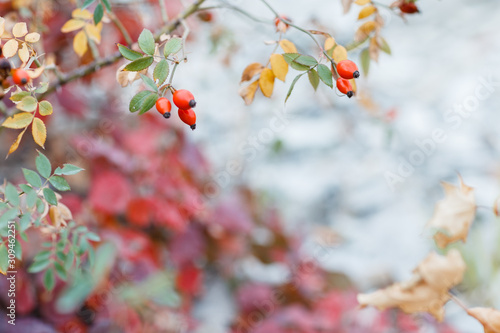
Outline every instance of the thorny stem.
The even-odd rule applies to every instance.
[[[117,51],[109,56],[101,59],[97,59],[88,65],[75,69],[75,70],[65,74],[61,74],[61,78],[51,83],[49,89],[39,97],[41,99],[55,92],[60,87],[66,84],[93,73],[103,67],[106,67],[111,65],[123,58],[119,51]],[[179,14],[177,18],[169,24],[158,31],[155,35],[155,40],[158,40],[161,35],[165,33],[169,33],[176,29],[181,23],[181,21],[195,13],[198,9],[206,0],[197,0],[180,14]]]
[[[130,35],[127,30],[123,24],[113,12],[109,12],[108,15],[114,24],[121,33],[123,36],[125,40],[128,45],[129,46],[133,44],[133,40],[131,39]]]

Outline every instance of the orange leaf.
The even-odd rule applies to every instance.
[[[242,98],[243,98],[246,105],[250,105],[253,101],[255,96],[255,94],[259,86],[258,83],[259,83],[258,79],[250,84],[240,89],[239,93]]]
[[[247,66],[243,72],[240,83],[243,82],[251,80],[254,76],[260,73],[264,68],[264,66],[262,64],[258,63],[251,63],[251,64]]]
[[[14,152],[18,149],[20,142],[27,128],[27,126],[18,136],[11,146],[10,148],[7,156]]]
[[[361,41],[367,38],[368,38],[369,34],[376,29],[379,25],[379,24],[374,21],[368,21],[361,25],[358,29],[355,34],[355,40],[357,41]]]
[[[490,308],[475,307],[475,308],[468,309],[467,313],[471,316],[478,320],[484,327],[486,333],[496,333],[500,332],[500,311]]]
[[[275,76],[272,70],[268,68],[265,68],[261,73],[259,80],[259,85],[265,97],[271,97],[273,90],[274,86]]]
[[[372,6],[374,5],[371,5],[364,7],[360,12],[358,16],[358,20],[360,20],[369,16],[370,16],[376,12],[376,7]]]

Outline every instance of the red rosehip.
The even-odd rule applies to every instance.
[[[203,11],[199,13],[198,16],[199,19],[204,22],[212,22],[213,20],[213,13],[209,11]]]
[[[178,108],[186,110],[192,108],[196,106],[196,102],[193,95],[190,91],[183,89],[179,90],[176,90],[173,94],[173,101],[174,103]]]
[[[170,118],[171,104],[171,103],[167,98],[163,97],[160,97],[156,102],[156,108],[160,114],[162,114],[164,118]]]
[[[414,2],[403,2],[399,7],[402,13],[411,14],[417,13],[420,11]]]
[[[178,114],[181,120],[186,124],[190,126],[193,131],[196,127],[196,115],[193,109],[189,108],[190,109],[180,109],[178,110]]]
[[[358,78],[360,75],[359,71],[356,64],[353,62],[349,60],[343,60],[337,63],[337,71],[340,76],[345,79],[349,79]]]
[[[18,85],[25,85],[30,79],[30,78],[28,74],[25,70],[20,69],[16,69],[13,73],[12,75],[14,83]]]
[[[354,94],[351,83],[350,84],[349,80],[342,78],[338,78],[337,81],[336,85],[340,92],[347,95],[350,99]]]

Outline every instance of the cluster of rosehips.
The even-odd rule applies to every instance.
[[[2,57],[0,60],[0,80],[1,86],[5,89],[13,84],[7,79],[12,75],[12,81],[17,85],[25,85],[30,79],[29,75],[25,70],[21,69],[12,69],[10,62],[6,59]],[[1,58],[2,52],[0,47],[0,56]]]
[[[193,131],[196,127],[196,115],[193,109],[196,105],[196,102],[192,93],[187,90],[182,89],[180,90],[173,90],[173,100],[174,104],[178,107],[178,114],[180,119],[189,126]],[[172,107],[170,101],[164,97],[160,97],[156,102],[156,108],[160,114],[162,114],[164,118],[170,118],[171,114],[170,112]]]
[[[337,80],[336,85],[339,91],[351,98],[354,94],[352,86],[349,80],[355,78],[359,78],[360,74],[356,64],[349,60],[343,60],[337,63],[336,69],[339,76],[341,76]]]

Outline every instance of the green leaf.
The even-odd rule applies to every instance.
[[[305,73],[302,73],[295,77],[291,84],[291,85],[286,96],[285,103],[286,103],[292,92],[296,83]]]
[[[23,168],[22,171],[23,171],[24,177],[28,183],[34,187],[38,187],[38,188],[42,186],[42,182],[40,176],[35,172],[31,170]]]
[[[93,3],[96,1],[94,0],[85,0],[85,1],[82,6],[82,9],[84,9],[88,7]]]
[[[67,271],[69,271],[73,265],[74,259],[74,252],[70,250],[68,253],[64,262],[64,266]]]
[[[92,232],[88,232],[86,235],[87,238],[92,241],[99,242],[101,239],[96,233]]]
[[[39,111],[40,115],[44,116],[51,115],[53,112],[53,108],[50,102],[45,100],[39,103]]]
[[[63,177],[59,176],[52,176],[49,180],[50,184],[59,191],[69,191],[70,189],[70,187],[66,180]]]
[[[10,221],[12,221],[18,216],[19,212],[17,208],[12,208],[8,210],[0,216],[0,225],[8,225],[6,224]]]
[[[24,213],[26,214],[22,215],[19,221],[19,227],[21,232],[23,232],[29,228],[31,223],[31,213]]]
[[[44,188],[43,190],[43,194],[46,201],[50,204],[56,206],[57,204],[57,198],[52,190],[48,188]]]
[[[51,262],[50,259],[50,257],[45,258],[47,259],[41,259],[33,262],[31,266],[29,267],[28,272],[33,273],[41,272],[49,266]]]
[[[286,62],[293,68],[300,71],[305,71],[309,70],[311,66],[307,65],[305,65],[296,61],[297,59],[301,59],[302,62],[307,63],[311,63],[311,58],[313,59],[315,63],[314,65],[317,63],[315,59],[309,56],[304,56],[300,54],[296,53],[284,53],[283,56]]]
[[[317,69],[319,77],[323,83],[330,87],[331,88],[333,88],[333,80],[331,70],[326,65],[322,64],[318,65]]]
[[[52,170],[50,161],[49,160],[45,155],[38,151],[38,155],[36,159],[36,167],[38,172],[41,176],[45,178],[49,178]]]
[[[57,274],[62,280],[66,281],[67,279],[67,274],[65,269],[59,262],[55,262],[54,265]]]
[[[315,58],[311,56],[305,55],[300,55],[300,56],[294,59],[294,62],[301,64],[305,66],[312,67],[317,65],[318,64]]]
[[[148,87],[157,92],[158,91],[158,87],[157,86],[153,80],[147,76],[142,74],[140,74],[140,76],[142,80]]]
[[[50,250],[45,250],[40,252],[34,257],[33,261],[36,262],[41,261],[45,261],[49,259],[51,255],[52,251]]]
[[[25,96],[17,105],[16,103],[16,108],[20,110],[28,112],[32,112],[36,110],[38,103],[38,102],[34,97],[30,96]]]
[[[55,285],[55,281],[54,272],[52,269],[50,269],[46,271],[44,277],[44,286],[47,291],[52,291]]]
[[[15,255],[18,260],[22,260],[22,247],[19,241],[16,238],[14,248]]]
[[[370,64],[370,59],[369,50],[370,49],[366,48],[360,53],[360,61],[361,65],[364,75],[368,75]]]
[[[320,81],[318,73],[314,69],[310,69],[312,70],[308,71],[308,77],[311,84],[315,91],[316,91]]]
[[[108,12],[111,12],[112,10],[111,6],[108,0],[101,0],[105,7]]]
[[[3,272],[7,272],[8,270],[8,252],[4,242],[3,244],[0,245],[0,270]]]
[[[96,7],[94,11],[94,13],[93,18],[95,26],[96,25],[101,22],[102,19],[104,14],[104,9],[102,5],[102,4],[99,3]]]
[[[16,187],[10,183],[7,183],[6,187],[5,188],[5,197],[6,201],[10,203],[13,206],[18,206],[19,204],[19,196],[18,191]]]
[[[29,96],[30,96],[30,92],[26,91],[21,91],[21,92],[10,95],[12,96],[9,99],[14,102],[18,102],[22,100],[24,97]]]
[[[183,43],[182,39],[174,37],[167,41],[164,48],[164,56],[167,57],[171,54],[175,54],[181,50],[182,48],[182,43]]]
[[[39,94],[43,94],[44,93],[48,90],[49,84],[48,82],[41,82],[37,88],[35,89],[35,93]]]
[[[147,29],[143,29],[138,39],[138,43],[141,50],[147,54],[150,55],[154,55],[155,49],[155,42],[154,37],[151,31]]]
[[[74,175],[84,170],[84,169],[81,168],[77,166],[70,164],[64,164],[62,168],[57,167],[54,173],[56,175]]]
[[[37,197],[36,202],[37,212],[41,214],[44,211],[45,207],[44,203],[41,198]],[[34,222],[35,226],[38,226],[38,223],[40,223],[40,219],[38,219]]]
[[[126,71],[139,71],[143,70],[147,68],[153,63],[154,59],[152,56],[147,56],[133,61],[126,66],[123,70]]]
[[[130,112],[133,112],[140,111],[140,114],[142,114],[150,109],[155,103],[158,97],[158,95],[154,92],[146,90],[144,90],[135,95],[132,99],[130,103],[129,108]]]
[[[381,50],[387,54],[391,55],[391,50],[389,45],[385,39],[381,37],[378,39],[378,43],[380,50]]]
[[[132,50],[125,46],[120,44],[117,44],[119,51],[125,59],[132,61],[142,58],[142,54],[139,52]]]
[[[161,85],[167,78],[169,74],[169,65],[167,61],[168,60],[162,59],[155,67],[154,71],[153,72],[153,77],[155,81],[158,81],[158,85]]]
[[[145,98],[144,102],[141,106],[140,111],[139,109],[139,114],[143,114],[151,109],[155,104],[158,98],[158,96],[156,93],[152,93],[147,97]]]

